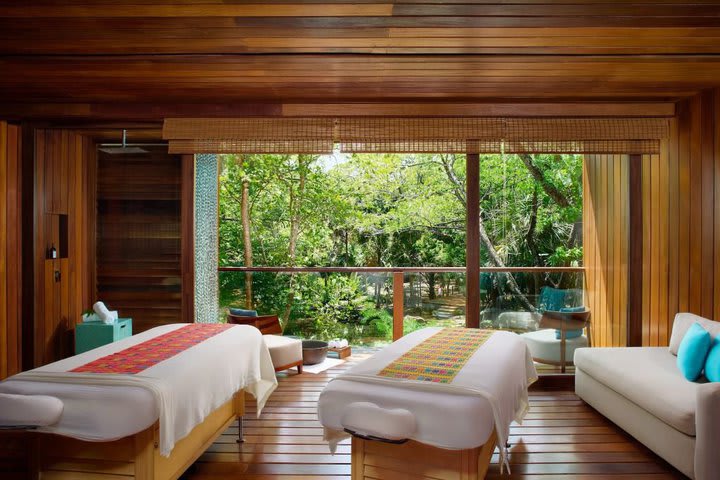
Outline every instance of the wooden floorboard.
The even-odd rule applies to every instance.
[[[249,406],[244,425],[245,443],[237,445],[237,425],[233,425],[219,438],[184,476],[186,480],[217,480],[224,478],[243,480],[350,480],[350,443],[344,440],[339,446],[335,455],[331,455],[322,437],[322,429],[317,419],[316,402],[327,381],[365,357],[355,355],[342,365],[319,374],[280,373],[278,388],[268,402],[260,418],[256,419],[253,401],[248,401]],[[531,391],[531,409],[523,425],[512,425],[510,454],[511,475],[501,475],[495,454],[487,479],[510,480],[665,480],[686,478],[579,399],[572,391]]]

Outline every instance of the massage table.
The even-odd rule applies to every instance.
[[[324,428],[324,436],[333,452],[339,440],[352,437],[352,480],[377,478],[410,479],[457,479],[470,480],[484,478],[496,445],[500,447],[501,470],[508,466],[506,445],[511,421],[521,422],[528,409],[528,387],[538,378],[528,348],[518,335],[510,332],[455,328],[451,329],[426,328],[407,335],[329,382],[319,397],[318,408],[319,419]]]
[[[156,480],[176,479],[200,456],[215,439],[244,414],[244,392],[250,393],[257,401],[259,415],[267,399],[278,385],[268,350],[259,331],[251,326],[216,324],[174,324],[162,326],[99,348],[11,377],[0,383],[0,394],[10,406],[27,399],[28,409],[44,402],[53,413],[34,415],[42,420],[31,430],[18,434],[16,430],[10,433],[16,446],[19,434],[32,451],[31,477],[74,478],[100,478]],[[0,410],[0,427],[7,427],[19,419]]]

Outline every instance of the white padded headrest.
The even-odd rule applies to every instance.
[[[52,425],[58,422],[63,411],[64,406],[61,400],[55,397],[40,395],[27,395],[5,394],[0,393],[0,427],[13,427],[46,426]]]
[[[341,419],[341,425],[345,428],[361,435],[377,437],[390,440],[402,440],[410,438],[416,431],[416,423],[414,415],[406,409],[384,409],[372,403],[366,402],[356,402],[348,405]]]

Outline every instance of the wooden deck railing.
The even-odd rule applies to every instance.
[[[466,267],[250,267],[224,266],[217,269],[221,272],[256,272],[285,274],[300,273],[392,273],[393,281],[393,341],[403,337],[404,306],[404,279],[406,273],[466,273]],[[480,273],[584,273],[584,267],[480,267]]]

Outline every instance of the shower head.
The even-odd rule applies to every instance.
[[[134,154],[141,154],[148,153],[148,151],[140,147],[163,146],[168,146],[163,143],[151,144],[153,143],[145,144],[139,144],[141,143],[131,144],[127,144],[127,132],[124,128],[122,131],[122,143],[118,144],[117,143],[113,144],[108,143],[99,145],[98,150],[111,155]]]
[[[101,146],[100,151],[113,155],[126,154],[138,154],[149,153],[145,149],[135,146],[131,147],[125,146]]]

